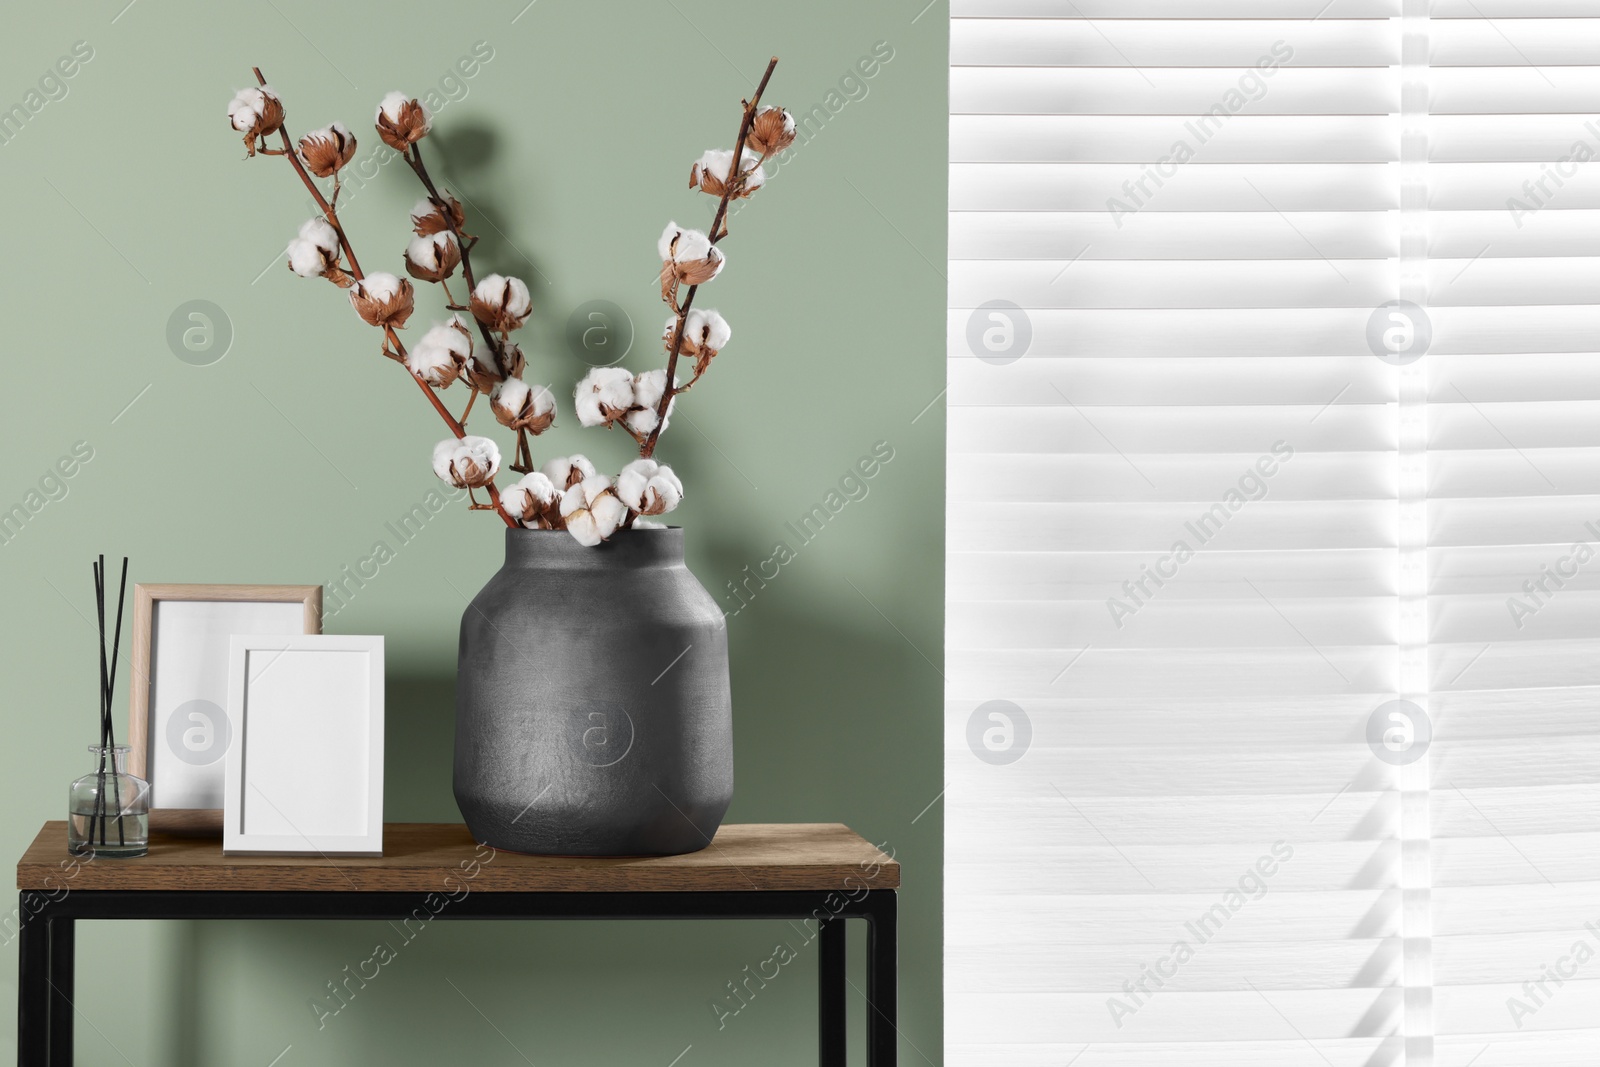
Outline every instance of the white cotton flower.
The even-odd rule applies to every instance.
[[[569,533],[583,545],[593,547],[613,534],[627,517],[627,509],[613,491],[611,480],[603,475],[594,475],[566,489],[561,498],[560,511]]]
[[[232,127],[241,133],[248,132],[258,126],[276,109],[278,119],[276,124],[281,124],[281,103],[271,86],[247,87],[238,91],[231,100],[228,107],[228,114]],[[273,132],[277,128],[275,123],[272,128],[259,131],[264,134]]]
[[[379,104],[374,119],[375,126],[383,142],[398,152],[406,153],[410,146],[427,134],[431,128],[431,113],[419,100],[404,93],[396,91],[386,95]]]
[[[330,177],[352,160],[357,147],[357,141],[346,126],[336,120],[328,126],[310,131],[301,138],[298,144],[298,154],[308,170],[320,177]]]
[[[572,486],[596,475],[596,469],[590,460],[580,454],[575,454],[569,457],[557,457],[547,462],[541,469],[558,490],[564,490]]]
[[[338,260],[339,242],[337,231],[322,217],[313,217],[300,226],[298,236],[290,241],[286,249],[290,270],[298,276],[307,278],[323,276],[336,266]]]
[[[658,242],[658,251],[663,262],[660,278],[663,300],[677,309],[676,293],[679,285],[697,286],[715,278],[725,265],[725,257],[703,232],[679,227],[675,222],[670,222]]]
[[[638,459],[624,467],[616,482],[616,495],[627,507],[642,514],[657,515],[672,511],[681,503],[683,496],[683,485],[670,467],[658,463],[652,459]]]
[[[243,134],[247,155],[253,157],[257,150],[257,142],[269,135],[282,129],[284,112],[281,102],[272,89],[267,86],[245,88],[234,95],[228,106],[228,117],[234,130]]]
[[[459,375],[460,368],[448,351],[439,346],[418,344],[407,353],[406,364],[410,371],[431,386],[442,389],[453,383]]]
[[[438,233],[416,237],[408,243],[405,253],[405,258],[408,272],[413,277],[432,282],[438,282],[452,276],[461,259],[459,245],[454,235],[447,230]]]
[[[526,321],[531,311],[531,296],[525,283],[518,278],[492,274],[478,282],[471,295],[470,306],[472,314],[489,329],[506,332],[520,328]]]
[[[500,457],[498,446],[489,438],[469,435],[462,438],[447,438],[435,446],[433,453],[433,470],[440,479],[459,488],[478,488],[491,481],[499,469]]]
[[[714,309],[692,308],[686,316],[684,332],[685,338],[693,341],[697,348],[710,350],[713,355],[725,347],[731,338],[731,328],[722,315]]]
[[[666,524],[644,519],[636,519],[631,528],[637,530],[660,530],[669,528]]]
[[[297,237],[289,242],[286,251],[289,267],[293,273],[304,278],[321,277],[332,264],[321,248],[311,241]]]
[[[751,125],[747,141],[749,148],[762,155],[770,156],[787,148],[794,142],[796,134],[796,124],[793,116],[782,108],[764,105],[757,113]]]
[[[580,423],[585,427],[609,426],[616,420],[625,416],[635,403],[633,375],[625,369],[620,367],[597,367],[592,369],[576,387],[574,401]]]
[[[401,119],[406,105],[416,98],[400,91],[391,91],[384,96],[378,106],[374,121],[380,118],[386,118],[392,123],[398,123]]]
[[[339,248],[339,239],[337,231],[325,218],[319,216],[307,220],[299,229],[299,238],[310,242],[320,249],[330,253],[336,253]]]
[[[549,428],[555,418],[555,400],[549,389],[543,386],[531,387],[518,378],[509,378],[496,383],[490,394],[491,409],[497,420],[507,428],[537,435]]]
[[[707,235],[702,231],[680,227],[674,220],[668,223],[658,242],[658,253],[663,261],[695,260],[704,258],[712,252],[713,248]]]
[[[435,388],[446,388],[460,376],[472,354],[473,346],[472,337],[458,317],[453,317],[450,322],[436,325],[426,332],[408,353],[406,362],[409,369]]]
[[[633,381],[635,406],[623,419],[625,425],[636,435],[645,435],[654,430],[657,423],[657,410],[665,388],[666,374],[663,368],[640,373]],[[676,404],[676,395],[668,404],[667,413],[670,424],[670,415]]]
[[[403,281],[396,275],[386,272],[373,272],[366,275],[358,284],[365,295],[374,300],[385,302],[392,300],[402,291]]]
[[[690,185],[719,198],[729,190],[726,181],[731,169],[734,155],[732,149],[713,149],[705,152],[692,166]],[[760,164],[760,156],[746,147],[741,169],[744,179],[731,195],[735,198],[746,198],[765,183],[767,176]]]
[[[501,494],[501,502],[506,513],[516,519],[526,528],[543,529],[554,528],[553,520],[559,517],[559,502],[562,495],[544,473],[536,471],[529,473]]]

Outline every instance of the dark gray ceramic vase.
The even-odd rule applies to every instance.
[[[522,853],[599,856],[662,855],[694,852],[708,845],[731,801],[733,785],[731,707],[725,622],[713,599],[684,565],[681,529],[624,531],[597,548],[584,547],[563,531],[506,530],[506,563],[477,595],[463,616],[460,634],[453,784],[457,804],[476,841]]]

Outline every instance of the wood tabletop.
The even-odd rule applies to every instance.
[[[406,892],[457,889],[465,882],[475,892],[663,892],[893,889],[899,886],[899,864],[842,824],[743,824],[722,826],[709,847],[696,853],[670,857],[604,858],[528,856],[477,845],[463,824],[390,823],[385,825],[383,857],[223,856],[220,839],[177,836],[152,830],[149,855],[133,859],[75,858],[66,850],[66,823],[47,822],[18,864],[18,888],[59,891],[144,890],[293,892],[298,891]]]

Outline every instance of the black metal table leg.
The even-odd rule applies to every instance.
[[[892,890],[872,891],[868,920],[867,1027],[868,1067],[895,1067],[897,1060],[897,999],[898,993],[897,894]]]
[[[846,1067],[847,1060],[846,989],[846,925],[844,919],[834,919],[822,923],[819,934],[819,1061],[822,1067]]]
[[[74,1052],[75,923],[73,919],[57,916],[48,923],[49,949],[50,1018],[49,1025],[49,1064],[53,1067],[72,1067]]]
[[[50,1025],[50,952],[48,919],[43,913],[47,905],[41,894],[23,891],[20,898],[18,1019],[17,1032],[18,1048],[17,1067],[49,1067]]]

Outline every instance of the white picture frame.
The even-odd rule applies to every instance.
[[[226,751],[234,735],[226,711],[230,642],[232,634],[318,634],[321,629],[322,587],[313,585],[139,583],[134,586],[132,668],[129,692],[129,771],[151,783],[151,829],[207,835],[221,834]]]
[[[227,709],[236,737],[226,755],[222,850],[227,854],[353,856],[382,854],[384,730],[384,639],[380,636],[334,635],[234,635],[231,640]]]

